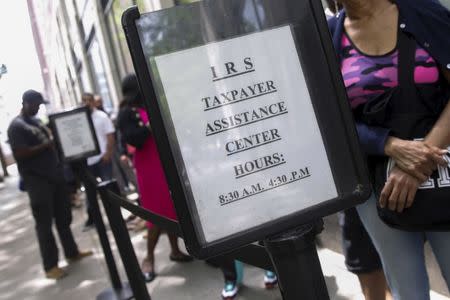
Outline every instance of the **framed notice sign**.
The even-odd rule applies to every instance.
[[[54,133],[57,146],[64,161],[69,162],[84,159],[100,153],[93,123],[88,108],[84,107],[68,111],[50,115],[50,125]]]
[[[152,126],[188,250],[197,257],[206,257],[224,252],[358,204],[369,196],[370,190],[351,114],[339,73],[320,1],[274,0],[210,0],[141,15],[136,8],[128,10],[123,17],[124,27],[139,80],[150,116]]]

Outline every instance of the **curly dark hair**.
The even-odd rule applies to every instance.
[[[122,81],[122,88],[123,100],[120,106],[122,107],[126,105],[136,106],[140,106],[144,103],[142,103],[143,98],[140,90],[137,78],[135,74],[130,74],[126,76],[125,76]]]

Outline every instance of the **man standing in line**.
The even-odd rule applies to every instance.
[[[54,279],[60,279],[66,275],[65,271],[58,267],[58,250],[52,230],[53,219],[68,263],[72,263],[92,254],[91,250],[83,252],[79,250],[72,233],[70,226],[72,219],[69,196],[63,174],[63,170],[54,147],[50,131],[35,117],[41,104],[46,103],[40,93],[33,90],[28,90],[23,95],[22,109],[21,114],[12,121],[8,129],[8,137],[19,172],[24,182],[29,197],[42,259],[47,278]]]
[[[96,108],[94,95],[89,93],[83,93],[82,100],[83,104],[90,109],[93,123],[101,154],[88,158],[87,162],[89,170],[93,176],[102,180],[103,181],[112,180],[112,162],[113,152],[115,145],[115,136],[114,138],[115,130],[114,125],[106,113]],[[97,201],[97,191],[96,186],[88,182],[85,182],[86,193],[88,202],[87,207],[88,218],[85,224],[85,231],[93,227],[94,223],[90,206],[93,201]]]

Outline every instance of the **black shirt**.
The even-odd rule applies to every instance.
[[[118,118],[118,125],[121,135],[121,142],[134,146],[138,149],[142,148],[146,141],[151,135],[150,129],[146,126],[141,118],[137,108],[128,106],[125,106],[120,110]]]
[[[31,118],[19,115],[11,122],[8,128],[8,136],[9,142],[14,153],[15,149],[24,148],[28,148],[50,142],[50,136],[45,126],[36,118]],[[21,176],[38,176],[47,178],[51,180],[60,181],[62,176],[58,158],[56,151],[52,148],[48,148],[36,155],[28,158],[19,158],[15,157]]]

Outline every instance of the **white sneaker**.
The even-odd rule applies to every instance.
[[[264,280],[264,282],[266,289],[269,289],[273,288],[277,285],[278,281],[277,277],[275,273],[270,271],[265,271]]]
[[[229,281],[227,282],[226,282],[224,287],[222,291],[222,298],[227,300],[230,299],[234,299],[237,294],[239,289],[237,284],[234,282]]]

